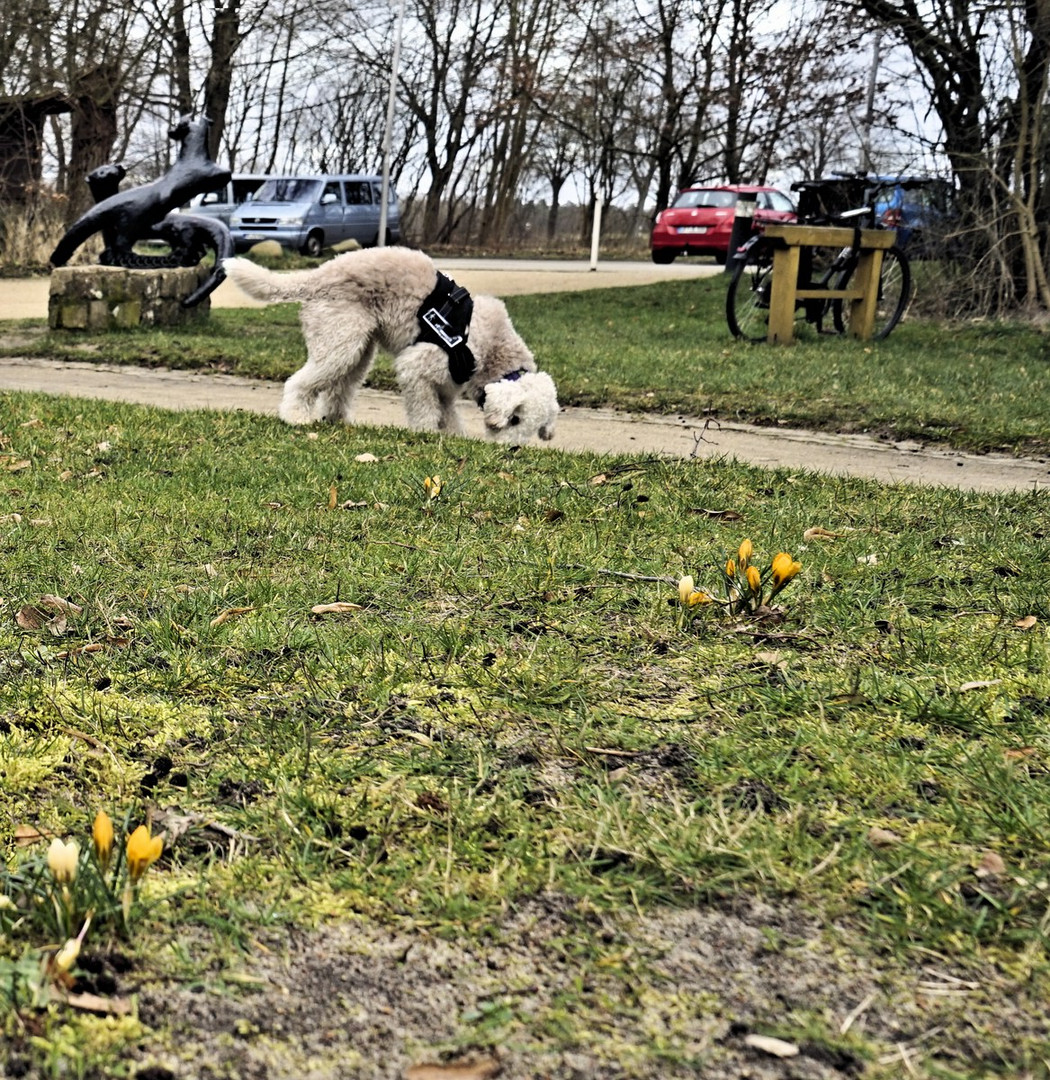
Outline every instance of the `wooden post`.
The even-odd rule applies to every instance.
[[[768,323],[767,340],[770,344],[790,344],[793,339],[796,290],[800,262],[801,246],[792,245],[779,248],[775,251]]]
[[[852,228],[787,225],[771,225],[764,228],[765,236],[775,244],[767,339],[770,344],[790,344],[793,340],[794,316],[797,303],[808,299],[837,300],[850,304],[850,335],[855,338],[868,339],[872,336],[883,253],[892,247],[896,237],[892,230],[861,230],[858,264],[853,278],[846,288],[800,286],[798,280],[801,249],[809,247],[850,247],[855,241],[855,232]]]
[[[878,299],[878,286],[883,258],[883,251],[879,249],[863,249],[860,256],[854,280],[857,289],[862,295],[850,301],[849,333],[851,337],[863,340],[871,338],[873,331]]]

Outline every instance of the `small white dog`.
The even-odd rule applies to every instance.
[[[437,271],[429,256],[403,246],[347,252],[312,270],[274,273],[242,257],[224,260],[225,274],[250,296],[270,302],[298,302],[308,358],[304,366],[286,380],[278,415],[290,425],[322,420],[351,422],[355,396],[370,370],[378,347],[392,354],[409,426],[461,434],[454,401],[462,394],[481,406],[486,432],[499,442],[522,443],[535,436],[550,441],[559,409],[555,385],[549,375],[537,371],[535,359],[513,327],[502,301],[482,294],[474,298]]]

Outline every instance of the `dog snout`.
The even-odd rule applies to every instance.
[[[544,441],[551,441],[554,436],[554,431],[553,427],[543,426],[538,431],[539,438]]]

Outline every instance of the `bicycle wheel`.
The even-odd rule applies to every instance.
[[[740,260],[733,273],[726,296],[726,315],[729,328],[735,337],[757,342],[766,340],[768,329],[769,307],[772,282],[772,263],[768,258],[760,255],[757,261]],[[752,256],[759,254],[751,251]]]
[[[872,336],[873,340],[884,340],[897,325],[906,311],[911,295],[911,273],[908,258],[900,248],[894,246],[884,252],[879,280],[876,308]],[[833,317],[836,330],[840,333],[848,332],[851,306],[848,302],[837,300],[833,302]],[[840,277],[837,287],[843,289],[847,287],[854,268],[850,268]]]

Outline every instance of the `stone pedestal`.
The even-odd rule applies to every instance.
[[[141,270],[97,265],[55,268],[51,273],[49,304],[49,327],[53,329],[98,331],[107,329],[143,326],[177,326],[207,318],[210,311],[210,296],[192,308],[183,308],[181,304],[210,273],[204,266]]]

